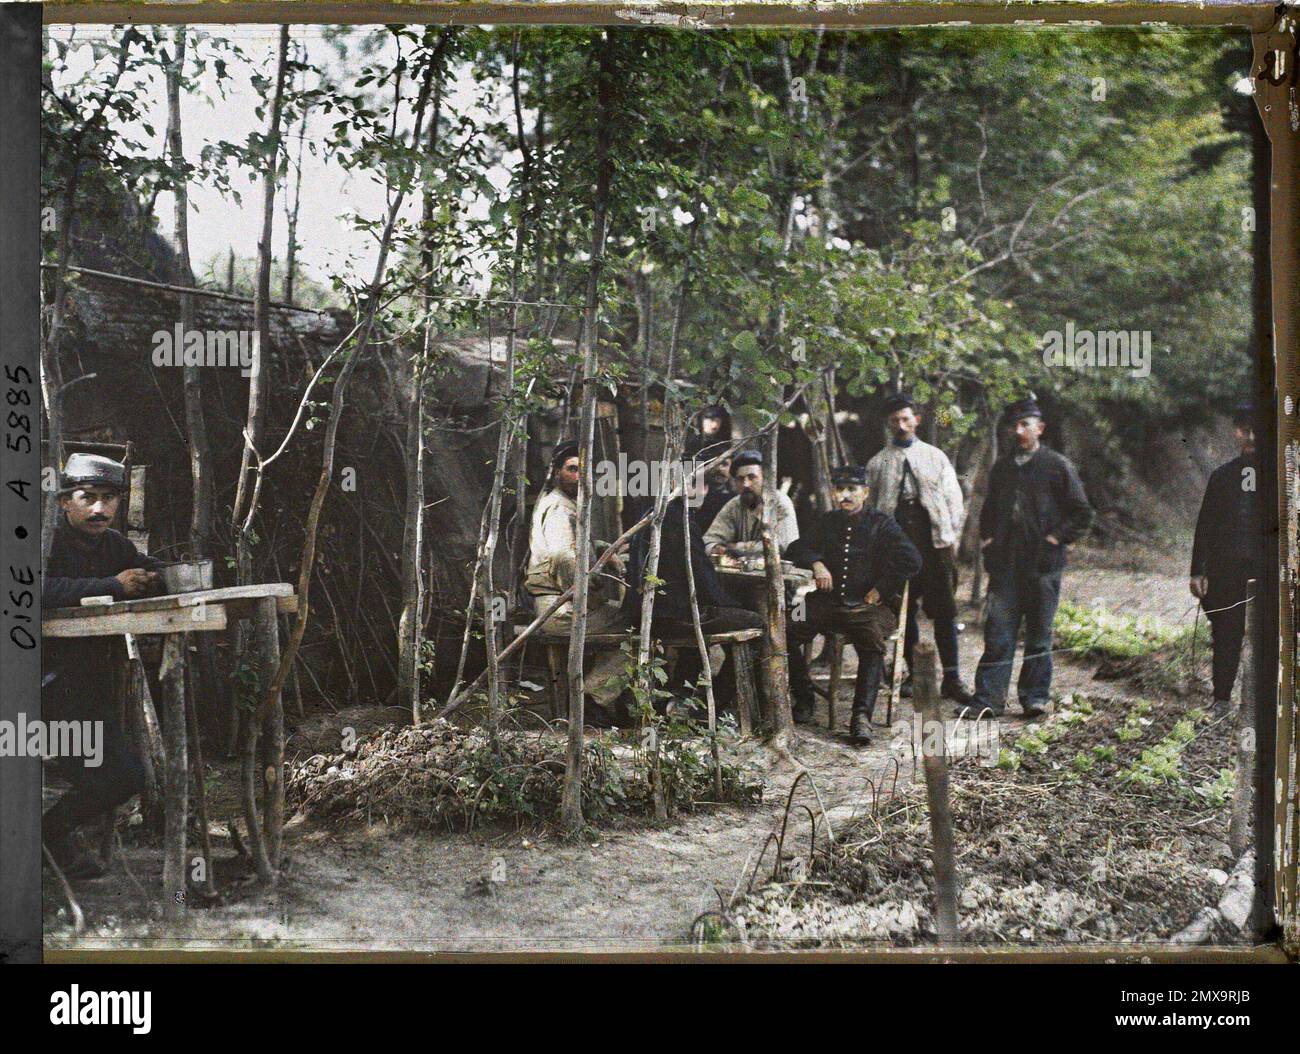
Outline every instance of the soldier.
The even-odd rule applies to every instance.
[[[921,555],[894,518],[868,507],[867,470],[859,465],[834,469],[832,479],[837,508],[821,515],[809,537],[796,540],[788,554],[794,564],[813,570],[818,590],[807,597],[801,620],[797,606],[787,620],[791,696],[794,720],[803,724],[813,719],[813,688],[801,646],[819,633],[841,633],[853,644],[858,660],[849,738],[855,746],[871,743],[869,728],[881,679],[885,643],[897,626],[897,609],[904,583],[922,569]]]
[[[1190,574],[1190,592],[1202,602],[1211,625],[1213,648],[1212,679],[1215,714],[1222,715],[1231,711],[1231,696],[1238,672],[1246,623],[1247,581],[1261,578],[1264,557],[1261,510],[1257,492],[1257,466],[1253,405],[1246,404],[1236,407],[1233,416],[1239,456],[1216,469],[1209,478],[1196,524]]]
[[[941,697],[966,704],[972,697],[960,681],[955,587],[957,579],[956,551],[964,518],[964,504],[961,488],[951,462],[942,451],[915,436],[921,418],[913,399],[901,392],[887,399],[884,410],[891,435],[891,443],[875,455],[867,465],[867,484],[874,509],[894,516],[922,556],[922,572],[910,584],[903,652],[909,671],[903,694],[910,694],[912,659],[919,632],[917,612],[921,604],[934,625],[935,640],[942,667]]]
[[[698,426],[699,436],[708,441],[724,440],[730,436],[730,423],[729,416],[726,411],[721,405],[714,404],[705,408],[699,415]]]
[[[525,589],[533,597],[539,614],[548,609],[555,599],[573,586],[576,575],[576,533],[579,472],[578,443],[567,441],[556,446],[551,463],[551,488],[537,501],[531,522],[529,557],[525,580]],[[594,659],[584,678],[585,693],[595,702],[586,708],[586,722],[592,727],[610,727],[615,717],[608,712],[618,698],[623,659],[617,653],[603,652]],[[602,632],[621,627],[617,608],[603,602],[607,580],[599,581],[593,578],[591,582],[587,632]],[[546,620],[545,629],[551,633],[567,633],[572,624],[572,601],[566,601]],[[622,575],[622,561],[616,553],[607,564],[611,574]]]
[[[1024,656],[1018,684],[1018,698],[1026,717],[1041,717],[1051,696],[1053,625],[1066,558],[1066,547],[1085,533],[1092,521],[1092,511],[1075,467],[1067,458],[1039,442],[1045,425],[1036,400],[1029,398],[1012,403],[1002,418],[1015,434],[1015,445],[991,467],[987,496],[980,515],[980,533],[988,579],[988,613],[985,629],[985,649],[977,670],[973,708],[1000,716],[1004,710],[1021,622],[1025,622]]]
[[[704,541],[697,522],[698,510],[692,506],[704,484],[701,472],[691,472],[691,463],[683,464],[684,494],[668,502],[662,524],[657,578],[661,581],[655,601],[652,620],[652,633],[659,638],[693,638],[694,626],[690,605],[690,582],[693,578],[702,631],[705,635],[747,629],[762,629],[766,625],[762,616],[745,608],[726,591],[705,551]],[[630,628],[640,626],[642,595],[650,531],[644,530],[634,536],[629,553],[629,588],[623,600],[623,619]],[[674,690],[694,684],[701,670],[698,654],[692,647],[680,652],[670,686]],[[723,677],[715,679],[715,695],[721,708],[729,705],[734,696],[734,675],[729,666],[720,667]],[[683,503],[689,510],[684,516]]]
[[[749,555],[762,553],[761,533],[764,509],[764,479],[762,454],[755,450],[745,450],[737,453],[732,460],[730,472],[739,493],[719,510],[704,537],[710,556],[725,552]],[[785,494],[777,490],[775,494],[776,505],[772,513],[772,535],[779,552],[783,553],[798,537],[798,524],[793,504]]]
[[[730,479],[731,456],[720,458],[703,472],[704,495],[694,509],[693,516],[701,532],[708,531],[720,511],[736,494]],[[725,442],[709,442],[697,436],[688,441],[686,452],[696,465],[705,465],[727,451],[729,445]]]
[[[95,877],[103,868],[76,843],[75,830],[132,798],[144,788],[144,768],[126,740],[110,687],[114,681],[114,643],[110,637],[46,640],[43,649],[42,711],[44,721],[101,722],[103,748],[100,763],[92,768],[76,758],[58,758],[55,770],[73,785],[43,817],[42,838],[54,859],[69,877]],[[46,609],[75,606],[85,597],[110,596],[119,601],[151,595],[160,588],[160,562],[137,551],[131,542],[112,527],[126,483],[126,466],[103,456],[70,454],[62,475],[59,499],[61,518],[54,532],[48,565],[42,583],[42,604]]]

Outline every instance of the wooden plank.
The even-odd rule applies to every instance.
[[[728,644],[756,640],[763,636],[764,630],[754,628],[710,634],[706,634],[705,639],[708,644]],[[586,644],[604,646],[621,644],[625,641],[637,639],[634,631],[614,633],[589,633],[586,637]],[[657,638],[667,647],[696,647],[697,643],[693,637]],[[550,634],[539,631],[532,636],[544,642],[563,642],[567,645],[569,638],[568,634]]]
[[[46,638],[69,638],[123,635],[127,633],[138,634],[169,634],[189,632],[208,632],[224,630],[227,626],[226,612],[222,605],[211,604],[184,610],[133,612],[118,612],[115,607],[100,614],[86,614],[45,619],[42,623],[42,636]]]
[[[265,597],[294,598],[294,587],[286,583],[266,583],[240,587],[231,587],[112,602],[104,605],[99,598],[84,598],[82,606],[53,609],[43,613],[44,620],[77,618],[95,612],[97,617],[104,617],[108,614],[174,610],[189,608],[202,604],[215,605],[233,600],[254,599]]]

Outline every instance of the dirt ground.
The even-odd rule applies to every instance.
[[[641,950],[687,944],[692,921],[746,882],[768,834],[779,828],[796,768],[755,743],[740,746],[743,755],[762,769],[768,784],[758,807],[712,807],[676,818],[663,828],[638,823],[569,845],[547,831],[480,831],[468,834],[411,834],[379,826],[328,831],[296,817],[286,830],[287,868],[274,893],[237,883],[228,903],[189,911],[184,932],[168,932],[143,901],[160,884],[161,860],[155,848],[126,845],[108,877],[76,885],[88,923],[86,933],[74,937],[57,888],[47,876],[47,941],[50,947],[251,947],[486,951],[539,950]],[[913,770],[909,757],[895,765],[881,701],[879,735],[869,749],[851,749],[826,731],[825,702],[819,699],[816,725],[800,727],[792,753],[813,777],[800,783],[798,799],[820,815],[813,785],[833,827],[842,827],[870,807],[873,782],[884,796],[908,786]],[[1080,566],[1066,574],[1063,598],[1090,605],[1102,597],[1110,610],[1178,625],[1193,614],[1184,576]],[[1063,655],[1057,664],[1056,689],[1125,693],[1122,683],[1093,683],[1090,668]],[[223,821],[235,808],[223,807],[219,791],[212,811],[218,879],[237,862]],[[964,679],[970,684],[982,645],[974,609],[967,608],[960,640]],[[791,842],[806,847],[809,831],[805,812],[791,818]],[[837,708],[840,728],[848,719],[851,668]],[[910,726],[911,706],[905,699],[893,716],[896,731]],[[1025,722],[1011,715],[1002,722],[1002,737],[1013,740]],[[234,783],[227,770],[221,785]]]

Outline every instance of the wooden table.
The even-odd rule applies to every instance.
[[[732,583],[752,588],[765,586],[766,581],[766,572],[763,566],[749,570],[731,566],[724,566],[719,563],[719,558],[713,558],[715,568],[724,585]],[[815,577],[812,571],[795,566],[782,560],[782,577],[787,586],[793,586],[794,596],[800,596],[815,590]]]
[[[190,735],[193,730],[196,756],[200,750],[193,706],[187,706],[188,633],[224,631],[232,622],[246,618],[252,621],[254,654],[258,665],[259,694],[268,689],[281,659],[277,614],[296,611],[298,602],[291,584],[269,583],[115,602],[105,598],[87,598],[81,607],[56,609],[42,613],[43,638],[126,636],[130,653],[134,636],[156,634],[164,637],[159,677],[163,698],[164,811],[165,815],[163,883],[164,908],[169,917],[178,918],[185,903],[187,879],[186,844]],[[284,760],[283,708],[277,697],[261,731],[264,764],[262,820],[257,819],[254,736],[249,734],[250,748],[245,752],[241,796],[259,873],[272,869],[279,857],[284,808],[283,774]],[[203,772],[194,772],[201,822],[206,829]],[[206,874],[211,875],[211,859],[204,859]]]

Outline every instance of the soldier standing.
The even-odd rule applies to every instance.
[[[921,418],[914,400],[902,392],[888,399],[884,408],[892,440],[867,464],[867,483],[874,509],[895,517],[922,557],[922,569],[910,584],[903,652],[909,670],[903,694],[910,694],[913,653],[919,634],[917,611],[923,604],[926,615],[933,621],[935,642],[942,666],[941,697],[966,704],[972,697],[960,681],[956,597],[957,568],[956,553],[965,513],[962,491],[951,462],[943,451],[915,436]]]
[[[1237,676],[1246,626],[1247,582],[1252,579],[1259,580],[1264,556],[1261,510],[1257,492],[1257,464],[1253,405],[1238,405],[1232,415],[1240,455],[1213,471],[1208,481],[1196,525],[1190,572],[1190,592],[1202,602],[1211,625],[1213,654],[1212,677],[1215,714],[1222,715],[1230,712],[1232,692]]]
[[[1021,622],[1025,623],[1024,657],[1018,684],[1018,699],[1026,717],[1042,716],[1049,701],[1053,669],[1052,656],[1053,625],[1066,558],[1066,547],[1085,533],[1093,515],[1075,466],[1064,456],[1040,443],[1045,421],[1036,400],[1027,397],[1010,405],[1002,419],[1014,431],[1015,445],[991,467],[987,496],[980,515],[980,536],[988,575],[988,613],[985,629],[985,649],[977,670],[973,708],[1000,716],[1004,710]]]

